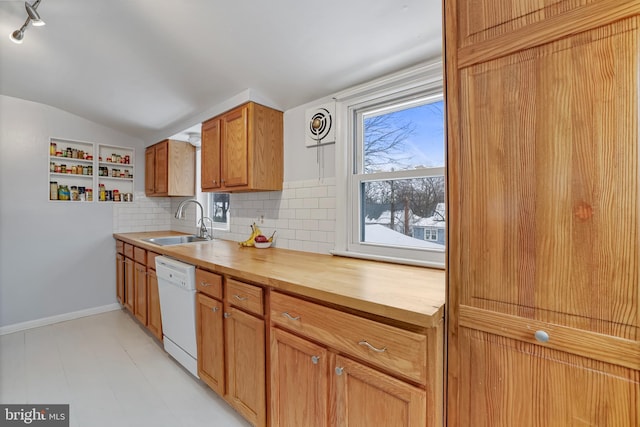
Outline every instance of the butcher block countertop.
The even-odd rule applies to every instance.
[[[142,248],[178,259],[214,272],[267,286],[275,290],[279,290],[420,327],[429,328],[439,325],[443,317],[445,297],[445,272],[441,270],[296,251],[277,248],[259,249],[252,247],[240,247],[236,242],[217,240],[168,246],[160,246],[141,240],[148,238],[184,234],[170,231],[119,233],[114,234],[115,238]]]

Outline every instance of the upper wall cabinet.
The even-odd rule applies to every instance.
[[[186,142],[167,139],[147,148],[145,152],[145,192],[147,196],[195,196],[195,147]]]
[[[281,190],[283,181],[283,112],[250,102],[202,123],[202,192],[233,192]]]

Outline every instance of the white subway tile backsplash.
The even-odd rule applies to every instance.
[[[221,239],[239,241],[246,239],[251,233],[250,225],[256,221],[264,234],[269,235],[277,230],[275,247],[311,252],[326,253],[334,249],[336,208],[335,191],[335,177],[321,180],[308,180],[283,183],[283,191],[231,194],[230,231],[214,230],[214,237]],[[136,192],[132,203],[114,204],[113,224],[114,232],[156,231],[169,229],[189,233],[195,233],[196,205],[187,205],[184,220],[174,219],[173,214],[183,198],[147,198],[143,192]],[[263,221],[258,220],[262,214]]]

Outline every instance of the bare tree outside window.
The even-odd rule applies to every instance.
[[[444,106],[442,100],[382,114],[378,112],[369,116],[364,112],[362,124],[363,140],[362,166],[364,174],[371,176],[371,180],[363,181],[361,190],[363,211],[361,233],[363,242],[392,244],[391,240],[403,241],[402,246],[433,247],[434,243],[444,245],[444,176],[430,176],[429,168],[444,166]],[[377,173],[425,170],[424,176],[406,179],[374,179]],[[411,238],[402,240],[381,230],[381,226]]]

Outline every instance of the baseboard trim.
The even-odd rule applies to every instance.
[[[71,320],[121,309],[122,305],[116,303],[106,305],[78,311],[63,314],[14,324],[5,326],[0,326],[0,336],[21,331]]]

